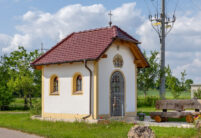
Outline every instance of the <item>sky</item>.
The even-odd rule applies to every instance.
[[[29,51],[40,49],[42,42],[45,49],[49,49],[70,33],[80,31],[108,26],[109,19],[108,14],[111,9],[112,13],[112,20],[113,24],[118,26],[130,34],[141,42],[140,48],[148,53],[155,50],[160,51],[160,42],[157,33],[154,31],[148,18],[150,14],[154,15],[156,12],[161,10],[160,5],[160,0],[83,0],[8,0],[0,0],[0,55],[8,54],[20,46],[24,46]],[[166,11],[171,18],[174,12],[177,19],[171,32],[166,36],[166,65],[170,66],[174,75],[180,78],[180,74],[185,70],[187,74],[187,79],[193,79],[196,84],[201,82],[201,0],[166,0]]]

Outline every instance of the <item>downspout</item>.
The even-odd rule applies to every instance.
[[[87,66],[87,62],[88,61],[84,60],[84,64],[86,69],[88,70],[90,74],[90,78],[89,89],[89,115],[86,116],[81,119],[85,119],[84,120],[88,118],[92,115],[91,108],[91,99],[92,87],[91,89],[92,83],[92,70]]]

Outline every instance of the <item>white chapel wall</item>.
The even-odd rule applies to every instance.
[[[122,46],[119,47],[119,50],[118,50],[116,45],[113,44],[107,51],[106,54],[107,54],[107,58],[102,58],[99,62],[99,115],[111,114],[110,113],[110,78],[112,74],[115,70],[120,70],[123,74],[125,78],[125,87],[124,85],[126,92],[126,103],[125,108],[126,108],[125,112],[134,112],[136,111],[135,106],[135,70],[134,59],[133,55],[128,47]],[[123,67],[121,68],[115,68],[113,64],[113,58],[116,54],[120,54],[123,58]]]
[[[77,114],[89,114],[89,80],[90,76],[89,71],[85,68],[84,63],[78,62],[80,63],[66,64],[54,65],[44,66],[44,112],[47,113]],[[72,78],[75,72],[78,72],[82,74],[83,78],[83,95],[72,95]],[[49,95],[50,87],[50,76],[54,74],[58,75],[59,81],[59,96]],[[92,70],[93,72],[93,66],[92,62],[89,62],[88,65]],[[93,92],[93,85],[92,87],[92,94]]]

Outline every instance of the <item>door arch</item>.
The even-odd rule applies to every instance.
[[[111,114],[111,116],[124,116],[125,114],[124,103],[125,105],[124,99],[125,95],[124,86],[125,88],[124,83],[124,78],[123,74],[119,71],[115,71],[111,76],[110,83],[110,87],[111,91],[110,91],[111,93],[110,100],[111,104],[110,102],[111,109],[110,107],[111,111],[110,112]]]

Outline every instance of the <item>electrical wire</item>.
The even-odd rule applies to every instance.
[[[146,6],[149,13],[150,16],[152,14],[147,2],[145,1],[147,0],[144,0],[144,2]]]
[[[157,2],[157,5],[154,4],[154,2],[153,2],[154,0],[151,0],[151,2],[154,8],[154,7],[158,15],[158,2]],[[159,1],[157,0],[157,1]]]
[[[175,6],[175,8],[173,14],[174,16],[175,14],[179,4],[180,0],[177,0],[177,2]]]

